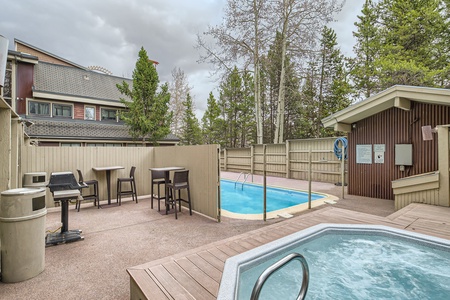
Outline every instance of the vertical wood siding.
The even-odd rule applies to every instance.
[[[433,128],[437,126],[450,123],[450,107],[415,102],[411,102],[411,108],[409,112],[396,108],[392,108],[365,119],[357,122],[348,135],[349,145],[349,159],[348,163],[349,171],[349,179],[348,194],[387,199],[394,199],[391,182],[397,179],[438,170],[437,136],[435,134],[433,141],[424,141],[422,137],[422,126],[429,125]],[[356,164],[356,145],[364,144],[385,144],[384,164],[379,164],[360,164]],[[395,165],[395,144],[412,144],[413,150],[413,166],[405,166],[405,171],[400,171],[400,167]]]
[[[219,171],[218,145],[203,145],[199,146],[165,147],[160,147],[154,148],[154,167],[175,166],[179,166],[189,170],[189,177],[191,192],[192,208],[198,212],[216,219],[218,214],[218,196],[220,180]],[[186,197],[185,191],[182,191],[182,197]]]

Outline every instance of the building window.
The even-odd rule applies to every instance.
[[[113,109],[106,109],[102,108],[101,111],[101,120],[112,120],[117,121],[117,110]]]
[[[95,107],[91,106],[85,106],[85,112],[84,114],[85,120],[93,120],[97,119],[95,117]]]
[[[50,103],[42,102],[29,101],[28,106],[28,111],[30,115],[50,116]]]
[[[61,147],[81,147],[81,143],[61,143]]]
[[[71,105],[55,104],[54,104],[52,105],[53,109],[53,117],[64,117],[71,118],[72,116],[72,107]]]
[[[120,143],[106,143],[105,146],[108,147],[122,147],[122,144]]]
[[[86,146],[89,147],[102,147],[106,144],[102,143],[87,143]]]

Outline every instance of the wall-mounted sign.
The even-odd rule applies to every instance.
[[[372,145],[370,144],[368,145],[356,145],[356,162],[362,164],[372,164]]]
[[[375,163],[382,164],[384,163],[384,152],[374,152],[374,157]]]
[[[373,151],[376,152],[385,152],[385,144],[374,144],[374,148]]]

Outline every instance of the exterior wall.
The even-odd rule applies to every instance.
[[[422,137],[422,126],[429,125],[433,128],[439,125],[450,123],[450,107],[416,102],[411,102],[411,109],[407,111],[396,108],[392,108],[355,123],[352,131],[348,133],[349,147],[348,153],[349,181],[348,194],[377,198],[394,199],[394,195],[391,182],[397,179],[438,170],[437,136],[431,141],[424,141]],[[356,163],[356,145],[364,145],[385,144],[384,163],[374,163],[372,147],[372,164],[366,164]],[[413,150],[413,166],[405,166],[405,170],[401,171],[399,166],[395,165],[395,144],[412,144]]]
[[[22,52],[25,53],[38,57],[39,60],[45,62],[61,65],[68,66],[72,66],[73,68],[73,65],[67,63],[54,57],[48,55],[43,53],[40,51],[38,51],[19,43],[16,43],[17,47],[16,51]]]
[[[309,149],[311,149],[312,175],[312,181],[327,182],[334,183],[342,181],[341,176],[341,163],[334,154],[334,143],[337,137],[330,138],[295,140],[289,140],[284,144],[270,144],[266,145],[266,176],[282,177],[303,180],[308,180],[309,174]],[[221,154],[221,168],[224,170],[238,173],[242,172],[262,175],[264,162],[263,145],[256,145],[249,148],[224,149]]]

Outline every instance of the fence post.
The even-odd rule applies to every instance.
[[[285,156],[286,160],[286,178],[289,179],[290,177],[290,144],[289,140],[286,140],[285,144],[286,148],[286,152]]]
[[[225,147],[224,152],[224,171],[227,171],[227,151]]]
[[[254,145],[251,145],[251,149],[250,147],[251,153],[251,163],[250,161],[251,167],[250,165],[251,170],[251,174],[254,174]]]
[[[341,193],[342,197],[340,198],[344,199],[345,180],[345,154],[344,150],[345,150],[344,144],[345,143],[341,142],[341,154],[342,152],[341,159],[341,173],[342,181],[341,179],[342,184],[342,188]]]
[[[266,189],[267,185],[266,176],[266,144],[264,144],[263,147],[263,221],[266,221],[266,211],[267,207],[266,198]]]
[[[311,199],[312,181],[312,150],[311,146],[309,146],[308,157],[308,209],[311,209]]]

